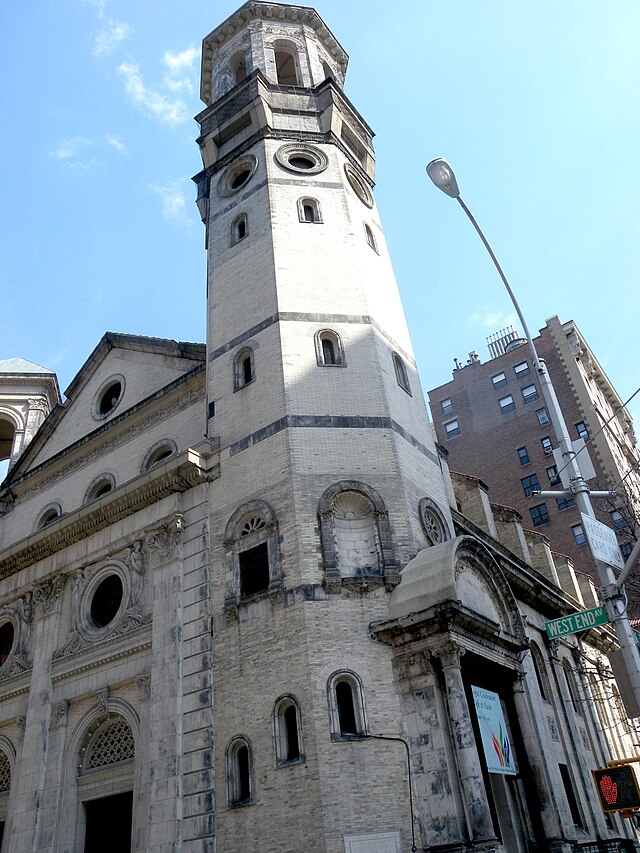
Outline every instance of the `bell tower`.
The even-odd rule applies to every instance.
[[[352,783],[353,761],[375,759],[348,742],[348,731],[399,731],[400,715],[388,650],[371,640],[368,625],[388,615],[388,594],[400,581],[402,567],[427,543],[451,530],[447,484],[429,423],[407,327],[373,193],[375,170],[372,130],[343,92],[348,56],[316,11],[304,6],[250,0],[203,40],[201,95],[206,107],[197,117],[203,170],[194,178],[207,246],[207,434],[220,448],[220,478],[211,484],[211,538],[224,531],[222,543],[213,544],[214,722],[218,849],[260,837],[264,850],[298,849],[344,851],[344,838],[362,826],[382,835],[390,825],[409,829],[401,785],[388,801],[371,776],[359,780],[358,796],[342,796]],[[295,759],[287,763],[277,751],[293,739],[292,719],[297,719]],[[386,756],[387,770],[403,778],[403,755]],[[266,837],[260,829],[266,814],[278,830]],[[276,708],[291,708],[286,725]],[[330,799],[332,819],[327,824],[324,805]]]

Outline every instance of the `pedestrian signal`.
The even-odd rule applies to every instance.
[[[600,800],[601,806],[605,812],[640,809],[640,791],[633,768],[627,764],[621,766],[597,769],[592,771]]]

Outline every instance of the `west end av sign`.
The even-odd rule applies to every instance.
[[[604,606],[600,606],[589,610],[576,613],[546,623],[546,629],[548,636],[552,639],[562,636],[605,624],[609,621]]]

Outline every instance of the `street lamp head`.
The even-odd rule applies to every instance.
[[[430,162],[426,167],[427,174],[435,185],[442,191],[449,196],[456,199],[460,197],[460,193],[453,170],[446,160],[438,158]]]

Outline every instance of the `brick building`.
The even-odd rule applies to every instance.
[[[517,515],[491,506],[485,488],[472,477],[451,477],[430,428],[401,304],[374,199],[372,132],[342,91],[348,56],[318,14],[308,7],[250,0],[204,39],[199,143],[204,166],[194,180],[208,243],[207,345],[106,333],[59,401],[50,374],[40,378],[43,419],[24,439],[19,427],[32,405],[16,394],[19,376],[1,372],[4,451],[12,463],[0,490],[0,825],[3,853],[96,853],[104,850],[158,853],[399,853],[412,848],[450,853],[469,851],[583,853],[624,851],[636,836],[629,822],[602,814],[589,770],[633,751],[636,732],[624,716],[605,654],[616,642],[607,626],[548,643],[544,623],[595,601],[593,587],[566,562],[552,560],[544,536],[523,530]],[[481,710],[489,706],[501,753],[483,746]]]
[[[482,363],[475,353],[453,372],[453,380],[429,391],[430,406],[438,440],[447,448],[450,469],[476,475],[490,487],[492,499],[519,511],[525,525],[546,534],[553,550],[570,557],[577,569],[595,574],[595,566],[585,539],[579,512],[571,498],[543,498],[531,493],[538,489],[562,488],[557,477],[558,465],[552,454],[557,445],[526,342],[510,331],[490,338],[491,360]],[[640,501],[640,459],[630,414],[573,320],[565,323],[553,316],[534,340],[539,356],[545,360],[572,439],[583,439],[596,476],[588,482],[592,489],[618,489],[617,498],[593,501],[598,519],[616,529],[623,556],[629,555],[637,536]]]

